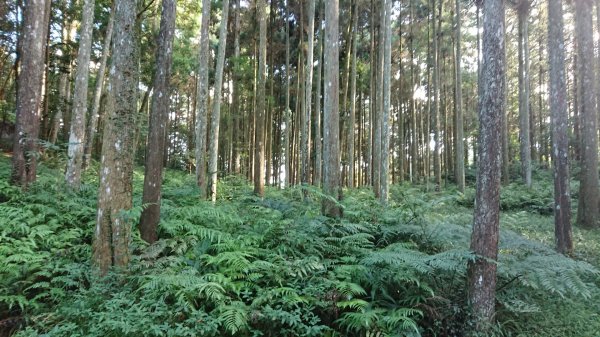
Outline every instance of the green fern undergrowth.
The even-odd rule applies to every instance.
[[[466,265],[474,256],[468,249],[472,211],[469,194],[462,195],[449,188],[444,193],[426,193],[421,186],[393,185],[389,205],[382,208],[368,189],[345,190],[344,219],[338,222],[319,215],[321,191],[311,187],[296,187],[284,190],[268,188],[265,198],[254,197],[248,181],[238,176],[224,177],[220,184],[217,204],[199,200],[193,177],[180,171],[166,171],[158,242],[148,246],[135,233],[131,243],[133,258],[128,272],[115,270],[103,279],[98,279],[90,266],[92,232],[95,216],[97,181],[93,166],[80,193],[70,192],[62,182],[62,171],[42,163],[38,180],[26,193],[7,184],[11,164],[6,157],[0,160],[0,332],[22,336],[463,336],[470,327],[465,287]],[[552,251],[552,215],[530,209],[530,205],[517,205],[503,213],[497,308],[498,322],[492,331],[498,336],[600,336],[599,283],[597,233],[575,231],[578,254],[574,260],[557,254]],[[143,208],[141,204],[142,170],[134,175],[134,209],[128,212],[135,225]],[[538,205],[546,201],[548,195],[540,192]],[[310,200],[302,200],[304,188],[308,189]]]

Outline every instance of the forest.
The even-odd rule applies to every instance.
[[[0,4],[0,336],[226,336],[589,337],[600,336],[600,180],[599,176],[600,70],[600,0],[12,0]]]

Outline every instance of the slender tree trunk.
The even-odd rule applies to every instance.
[[[355,129],[354,129],[356,122],[356,89],[357,67],[357,58],[358,16],[358,5],[355,1],[354,5],[357,7],[354,10],[352,19],[354,30],[353,28],[352,47],[351,66],[350,103],[349,101],[350,106],[349,111],[350,113],[348,125],[349,125],[348,139],[348,186],[351,188],[355,187]]]
[[[484,0],[483,5],[483,67],[481,73],[481,93],[479,105],[480,132],[479,139],[477,182],[473,230],[470,248],[478,257],[468,265],[468,280],[469,298],[475,321],[475,328],[479,333],[487,331],[494,317],[496,282],[496,277],[499,231],[499,202],[501,159],[500,155],[501,147],[501,117],[504,112],[505,78],[504,49],[504,26],[505,12],[503,0]]]
[[[157,227],[159,222],[160,214],[161,190],[164,150],[166,138],[165,129],[168,119],[170,96],[170,86],[169,82],[171,70],[173,42],[175,28],[176,6],[176,0],[163,0],[159,35],[157,39],[156,62],[157,69],[154,78],[154,92],[151,107],[148,138],[142,203],[148,205],[141,214],[140,223],[141,238],[150,243],[158,239]]]
[[[11,181],[15,184],[24,188],[36,180],[38,143],[40,123],[40,110],[42,98],[42,88],[43,84],[45,44],[47,23],[45,21],[48,0],[30,0],[24,8],[23,16],[22,33],[19,37],[20,40],[18,54],[21,69],[17,76],[17,89],[15,131],[14,136]]]
[[[594,66],[594,62],[592,12],[593,4],[592,0],[580,0],[574,2],[576,11],[575,22],[576,35],[578,44],[578,70],[580,82],[581,100],[580,106],[582,146],[581,151],[581,163],[579,201],[577,216],[577,223],[584,228],[597,228],[600,224],[600,195],[598,181],[598,153],[597,126],[596,91],[596,76]]]
[[[455,128],[456,132],[455,145],[456,149],[455,154],[455,179],[460,192],[464,192],[465,188],[465,174],[464,151],[464,125],[462,107],[462,93],[461,48],[461,11],[460,0],[455,0],[456,11],[455,24],[455,108],[456,123]]]
[[[266,58],[267,54],[266,45],[267,34],[266,29],[266,16],[265,9],[266,7],[265,0],[256,0],[257,20],[259,24],[259,39],[258,62],[258,79],[257,86],[256,123],[254,169],[254,193],[260,197],[264,196],[265,174],[265,95],[266,69]]]
[[[571,254],[573,250],[572,233],[570,219],[571,206],[570,201],[569,178],[568,145],[568,121],[567,98],[565,63],[565,57],[564,53],[565,47],[563,31],[563,13],[561,0],[548,0],[548,46],[550,86],[550,103],[552,127],[552,160],[554,168],[554,195],[555,239],[557,251],[564,254]]]
[[[93,146],[97,128],[98,126],[100,103],[103,89],[107,63],[109,54],[114,24],[114,20],[115,4],[113,3],[111,10],[109,19],[104,38],[102,54],[96,80],[93,100],[85,140],[84,155],[82,168],[85,170],[90,163]]]
[[[376,91],[374,125],[373,155],[372,159],[373,173],[373,188],[375,197],[379,199],[381,195],[381,181],[382,159],[382,155],[383,113],[384,115],[383,94],[384,90],[383,85],[385,36],[385,0],[378,0],[379,6],[377,14],[379,18],[378,22],[378,26],[376,30],[377,34],[377,49],[375,77],[375,85]]]
[[[323,198],[322,203],[322,214],[331,217],[337,218],[342,216],[342,210],[336,200],[341,199],[339,131],[339,35],[339,0],[330,0],[325,2],[325,30],[324,53],[324,80],[325,84],[324,97],[324,124],[323,151],[324,163],[323,167],[324,183],[324,193],[327,197]]]
[[[322,182],[322,153],[321,110],[322,79],[323,65],[323,48],[324,34],[323,29],[320,29],[320,35],[318,41],[318,62],[316,71],[317,75],[316,80],[315,108],[314,119],[314,128],[315,132],[314,141],[314,166],[313,185],[317,186],[321,186]],[[319,15],[320,19],[323,15]]]
[[[120,0],[115,12],[115,36],[112,47],[113,53],[110,70],[110,87],[108,85],[106,109],[109,116],[104,131],[98,202],[97,220],[92,248],[94,265],[98,268],[101,274],[106,274],[110,266],[127,267],[130,258],[129,245],[131,233],[131,221],[123,212],[131,209],[132,205],[134,150],[135,152],[135,131],[137,123],[137,91],[139,79],[139,51],[136,20],[136,0]]]
[[[288,4],[286,0],[285,5],[286,10],[285,25],[286,57],[285,76],[285,116],[284,145],[283,157],[285,157],[284,174],[284,187],[288,187],[291,177],[291,144],[290,140],[292,123],[292,113],[290,107],[290,78],[291,74],[290,63],[290,50],[289,31]]]
[[[196,178],[198,186],[200,190],[201,198],[205,198],[207,190],[206,173],[206,147],[208,124],[208,114],[209,78],[209,36],[210,14],[211,0],[202,0],[202,14],[200,36],[200,45],[197,93],[198,101],[196,108],[196,145],[195,149],[196,165]]]
[[[510,181],[510,157],[509,136],[508,117],[508,111],[504,111],[506,112],[502,115],[502,182],[504,185],[508,185]],[[508,107],[508,95],[505,95],[505,106]],[[504,55],[504,61],[506,65],[506,52]],[[505,38],[505,50],[507,42]],[[506,24],[505,27],[505,33],[504,31],[506,37]],[[507,79],[504,80],[508,83]],[[506,73],[505,76],[509,76]]]
[[[240,31],[240,0],[235,0],[234,29],[234,59],[235,61],[233,69],[233,81],[232,104],[233,115],[232,140],[233,144],[232,149],[232,157],[233,171],[236,175],[240,173],[241,157],[241,137],[243,133],[239,131],[241,126],[242,110],[240,107],[240,87],[239,83],[241,80],[238,72],[241,71],[239,66],[240,48],[240,43],[239,39]]]
[[[388,198],[389,174],[390,125],[389,124],[391,112],[391,59],[391,22],[392,0],[382,0],[382,11],[386,12],[383,16],[385,20],[380,33],[384,35],[383,51],[383,65],[382,82],[383,88],[382,101],[383,111],[382,109],[381,156],[380,181],[380,202],[386,205]]]
[[[305,70],[305,92],[304,96],[305,102],[303,108],[303,112],[301,134],[301,150],[302,162],[301,166],[302,172],[302,184],[308,184],[310,179],[310,125],[311,115],[312,93],[313,61],[314,37],[315,0],[308,0],[308,9],[307,50],[307,54]],[[303,196],[307,196],[306,191]]]
[[[432,8],[434,14],[432,19],[433,29],[432,45],[433,53],[433,110],[433,121],[434,143],[435,143],[433,156],[434,168],[435,190],[439,190],[441,186],[441,152],[440,154],[441,142],[440,107],[440,77],[439,46],[439,32],[438,21],[436,13],[438,9],[436,0],[432,0],[433,5]],[[440,2],[439,7],[441,13],[441,4]]]
[[[229,4],[229,0],[224,0],[222,4],[222,11],[219,35],[219,43],[217,57],[217,63],[215,75],[214,95],[212,104],[211,125],[209,139],[209,159],[208,172],[210,177],[209,181],[208,192],[210,199],[216,203],[217,191],[218,167],[219,135],[221,100],[223,72],[225,58]]]
[[[518,42],[519,53],[518,51],[519,61],[519,113],[520,131],[519,136],[520,140],[521,170],[523,181],[530,188],[532,182],[531,173],[531,156],[530,133],[530,120],[529,87],[530,83],[529,72],[529,45],[528,30],[529,0],[521,0],[519,4],[518,13],[518,27],[519,35]]]
[[[80,37],[76,71],[73,104],[71,119],[71,125],[67,155],[68,160],[65,177],[67,183],[73,190],[79,190],[81,182],[81,176],[85,139],[85,128],[86,124],[89,71],[91,52],[92,32],[94,17],[94,0],[85,0],[82,12],[82,20],[79,33]]]

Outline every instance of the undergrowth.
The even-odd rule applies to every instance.
[[[268,189],[265,198],[256,198],[244,178],[233,176],[222,179],[217,204],[201,201],[192,176],[169,170],[165,176],[159,241],[148,246],[135,235],[131,242],[134,255],[128,272],[114,271],[102,279],[96,277],[89,264],[92,229],[94,225],[97,187],[92,170],[81,192],[74,193],[63,187],[61,171],[42,167],[39,181],[24,193],[8,184],[9,161],[2,159],[0,165],[0,327],[16,331],[17,336],[462,336],[470,327],[465,289],[466,265],[474,257],[468,250],[471,216],[468,194],[422,192],[419,187],[393,186],[389,206],[382,208],[368,189],[347,190],[343,203],[345,219],[338,221],[319,216],[319,189],[309,188],[310,200],[304,200],[301,186],[284,190]],[[598,276],[593,259],[575,260],[553,253],[550,241],[528,236],[519,224],[535,219],[550,219],[545,213],[522,203],[503,217],[503,226],[512,228],[502,232],[498,290],[498,323],[493,332],[499,336],[596,336],[600,330]],[[137,207],[130,213],[135,220],[142,208],[139,204],[142,177],[138,171],[135,176]],[[541,191],[540,201],[531,205],[541,205],[547,200]],[[539,231],[552,231],[540,225]]]

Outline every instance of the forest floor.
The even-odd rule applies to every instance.
[[[234,176],[221,179],[217,204],[199,200],[193,176],[168,169],[164,182],[159,242],[148,246],[134,229],[131,266],[127,272],[115,270],[100,282],[90,266],[92,231],[94,225],[97,191],[97,166],[86,173],[86,183],[78,193],[69,192],[64,184],[60,158],[47,158],[41,165],[38,181],[25,193],[9,185],[10,159],[0,155],[0,334],[15,330],[18,336],[351,336],[463,336],[470,327],[465,287],[466,265],[474,257],[468,250],[473,209],[473,188],[461,195],[450,184],[441,192],[427,192],[425,186],[396,185],[391,188],[389,206],[380,206],[368,188],[344,190],[344,219],[337,221],[319,216],[320,189],[309,187],[310,200],[303,200],[301,186],[283,190],[268,188],[265,198],[256,198],[246,179]],[[600,232],[574,229],[575,256],[571,259],[553,252],[552,184],[549,172],[539,171],[532,190],[516,183],[502,188],[501,233],[496,326],[492,327],[495,336],[600,336]],[[140,201],[144,170],[135,170],[134,179],[134,209],[123,214],[135,225],[143,208]]]

